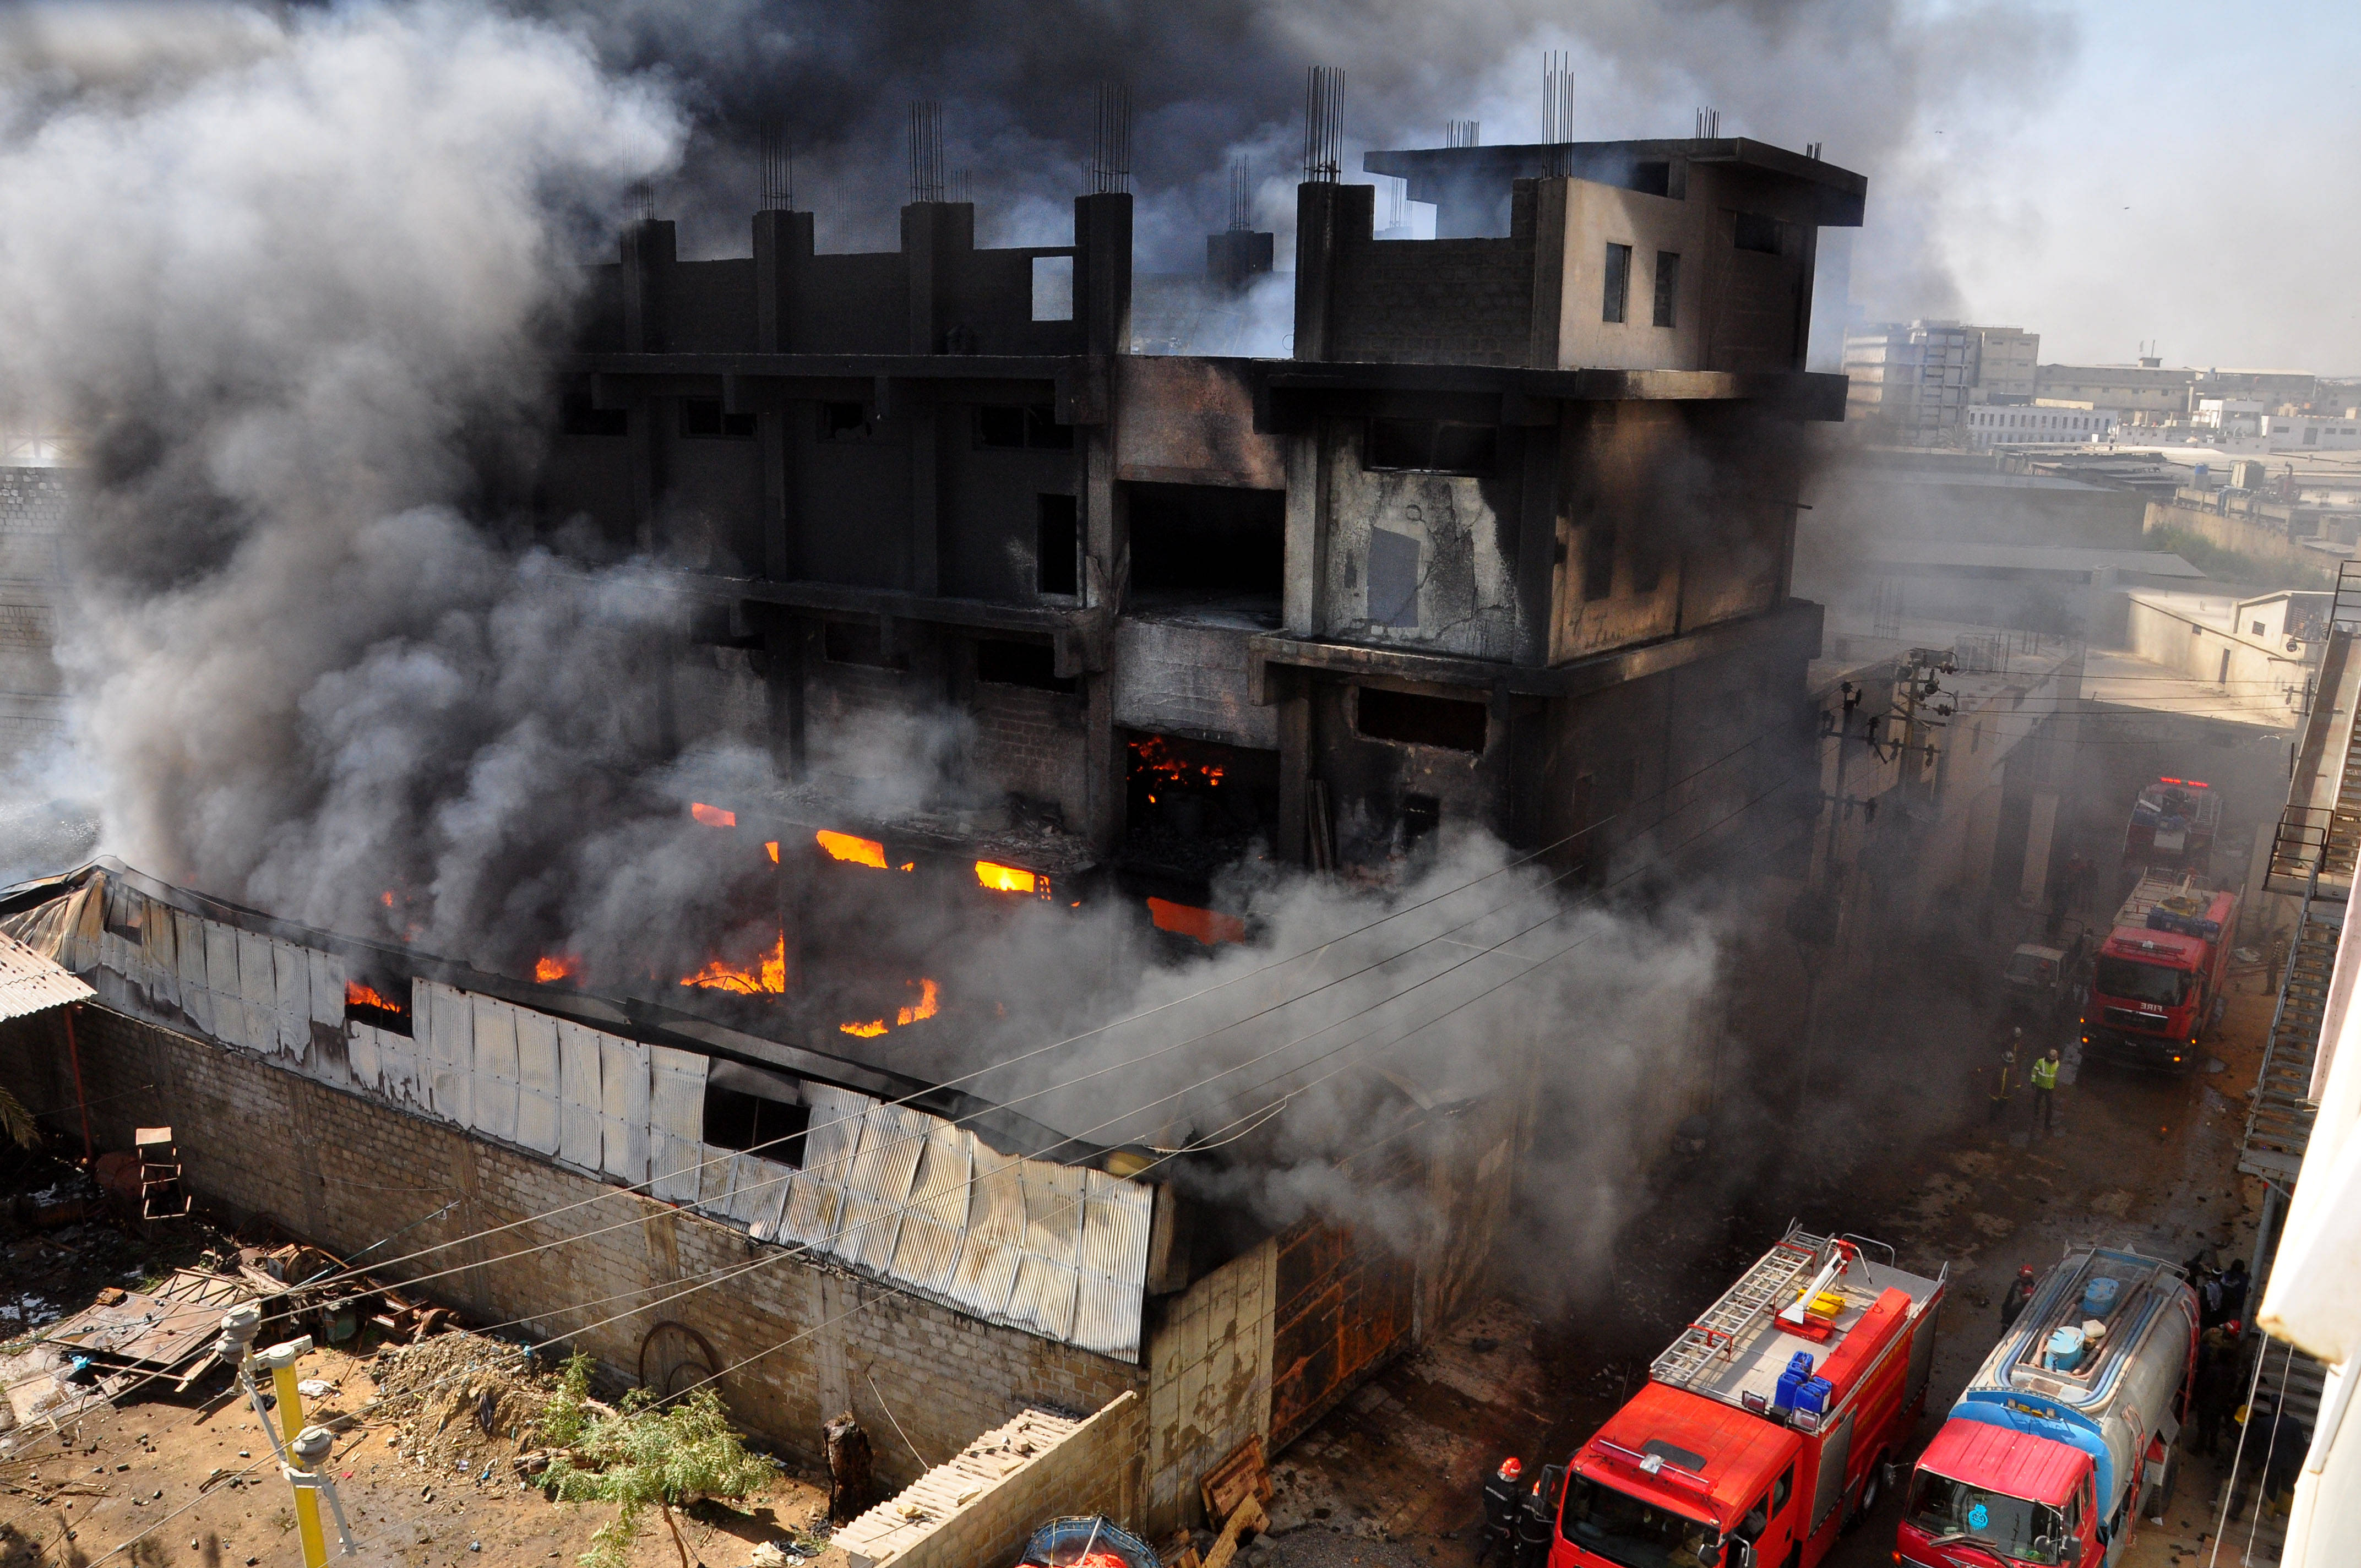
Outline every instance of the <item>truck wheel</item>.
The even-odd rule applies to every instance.
[[[1842,1532],[1849,1533],[1866,1520],[1876,1506],[1883,1491],[1883,1455],[1880,1455],[1865,1472],[1854,1506],[1841,1528]]]

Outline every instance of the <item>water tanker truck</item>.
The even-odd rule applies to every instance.
[[[1987,1356],[1912,1473],[1894,1561],[1907,1568],[2110,1568],[2120,1562],[2138,1519],[2161,1512],[2174,1482],[2174,1442],[2186,1413],[2194,1371],[2199,1320],[2197,1299],[2175,1265],[2130,1252],[2092,1248],[2072,1251],[2042,1279],[2026,1309]]]

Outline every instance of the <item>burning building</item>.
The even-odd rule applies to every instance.
[[[1496,1041],[1497,1072],[1477,1094],[1398,1071],[1369,1075],[1337,1181],[1414,1195],[1429,1223],[1400,1234],[1222,1200],[1222,1178],[1266,1152],[1249,1138],[1130,1137],[964,1087],[1005,997],[950,966],[983,927],[1117,908],[1174,952],[1212,953],[1253,935],[1227,872],[1261,861],[1387,885],[1476,829],[1578,885],[1625,856],[1679,867],[1740,844],[1756,860],[1810,842],[1810,815],[1762,802],[1807,743],[1804,669],[1819,647],[1818,609],[1790,598],[1789,562],[1807,423],[1842,417],[1844,380],[1804,372],[1817,229],[1861,221],[1861,177],[1743,137],[1371,154],[1452,214],[1448,238],[1378,239],[1370,188],[1341,184],[1317,134],[1299,207],[1291,358],[1133,353],[1130,198],[1114,177],[1077,201],[1071,246],[980,249],[973,208],[921,181],[892,253],[821,253],[809,213],[766,202],[744,258],[681,259],[671,224],[642,218],[591,276],[531,502],[547,540],[576,555],[649,558],[684,637],[659,705],[675,746],[730,739],[768,752],[779,781],[678,803],[751,876],[725,922],[624,975],[554,949],[511,975],[282,920],[108,865],[15,890],[0,923],[97,989],[71,1043],[50,1014],[0,1027],[0,1062],[44,1104],[87,1104],[109,1136],[169,1108],[192,1190],[353,1253],[398,1243],[428,1289],[666,1387],[717,1377],[740,1420],[807,1453],[838,1409],[888,1411],[930,1451],[951,1451],[1025,1399],[1080,1409],[1136,1389],[1149,1410],[1138,1511],[1159,1530],[1193,1514],[1195,1477],[1245,1436],[1281,1448],[1380,1364],[1446,1321],[1483,1270],[1533,1130],[1532,1022]],[[264,1127],[307,1157],[252,1158]]]

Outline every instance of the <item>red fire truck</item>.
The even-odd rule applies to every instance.
[[[1861,1238],[1818,1236],[1793,1228],[1653,1364],[1650,1381],[1573,1456],[1559,1503],[1549,1568],[1812,1568],[1828,1552],[1842,1527],[1866,1514],[1898,1472],[1899,1458],[1923,1410],[1944,1283],[1894,1267],[1891,1248]]]
[[[2236,900],[2235,894],[2199,886],[2191,877],[2150,873],[2136,886],[2116,916],[2114,928],[2098,950],[2080,1025],[2085,1054],[2126,1065],[2191,1071],[2203,1059],[2194,1047],[2223,997]]]

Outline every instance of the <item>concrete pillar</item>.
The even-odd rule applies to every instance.
[[[757,287],[757,347],[763,353],[790,353],[801,350],[804,325],[799,314],[814,245],[813,214],[768,210],[754,215],[753,246]],[[788,421],[809,417],[810,404],[791,400],[783,407],[764,407],[757,414],[763,481],[763,574],[773,581],[793,580],[800,575],[800,520],[796,506],[796,443],[789,438]]]
[[[1083,351],[1093,356],[1129,353],[1132,336],[1133,197],[1126,192],[1082,196],[1075,200],[1075,313],[1083,334]]]
[[[1565,278],[1566,215],[1569,182],[1565,178],[1536,181],[1533,203],[1534,242],[1532,306],[1525,364],[1534,367],[1552,369],[1559,367]]]
[[[1319,636],[1324,624],[1320,607],[1327,532],[1319,432],[1286,436],[1286,479],[1283,559],[1282,614],[1285,630],[1296,637]]]
[[[1313,361],[1332,357],[1339,247],[1350,239],[1369,240],[1373,235],[1374,187],[1309,181],[1299,186],[1299,215],[1297,235],[1294,358]]]
[[[1541,667],[1548,663],[1551,645],[1558,532],[1560,451],[1559,430],[1554,424],[1523,428],[1516,433],[1523,448],[1516,572],[1518,620],[1515,663],[1527,667]]]

